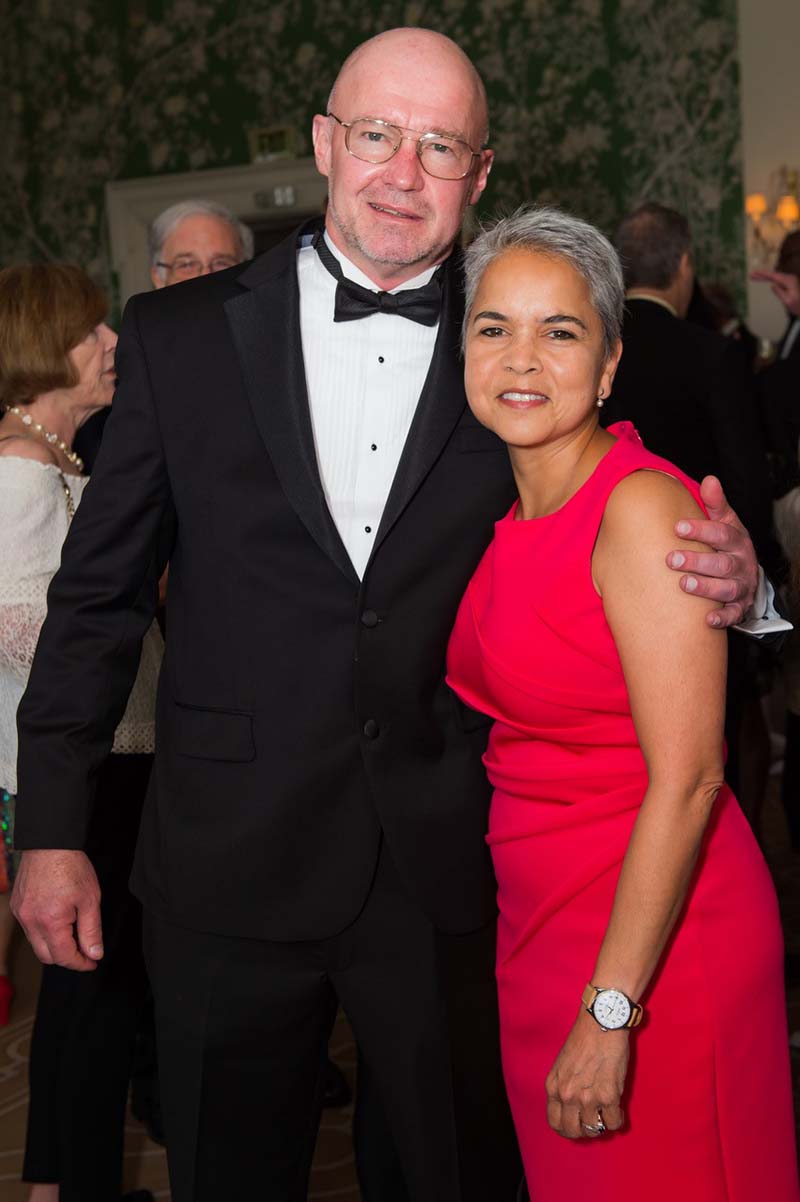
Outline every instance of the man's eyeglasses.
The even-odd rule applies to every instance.
[[[179,256],[170,263],[157,261],[156,266],[169,271],[175,276],[184,279],[192,278],[201,275],[206,269],[211,273],[227,269],[238,264],[239,259],[226,255],[220,255],[212,258],[206,263],[192,257]]]
[[[462,139],[434,131],[423,132],[408,130],[379,119],[359,118],[350,122],[344,122],[331,112],[326,115],[336,121],[345,130],[345,147],[350,154],[363,161],[376,164],[388,161],[396,154],[404,140],[416,141],[416,154],[425,172],[436,178],[458,180],[465,178],[470,172],[474,159],[481,157],[480,152],[474,150]]]

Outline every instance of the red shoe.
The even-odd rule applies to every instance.
[[[0,1028],[9,1024],[11,1003],[15,993],[14,988],[8,977],[4,975],[0,975]]]

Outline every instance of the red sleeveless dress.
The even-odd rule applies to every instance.
[[[528,521],[514,521],[514,509],[501,521],[460,605],[448,653],[448,682],[466,703],[495,717],[484,762],[494,790],[488,836],[498,883],[499,921],[497,967],[504,1072],[533,1202],[797,1202],[798,1190],[783,980],[783,947],[772,879],[740,808],[727,787],[718,796],[685,907],[644,1001],[646,1020],[632,1035],[623,1131],[594,1140],[569,1141],[552,1131],[546,1122],[544,1081],[574,1021],[609,919],[619,871],[647,784],[647,772],[634,727],[618,654],[591,579],[591,556],[608,497],[619,480],[639,469],[659,470],[678,478],[699,502],[699,488],[672,465],[647,452],[629,422],[610,427],[618,440],[577,493],[554,514]]]

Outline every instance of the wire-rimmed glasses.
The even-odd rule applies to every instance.
[[[474,151],[466,141],[452,135],[435,131],[420,132],[395,125],[380,119],[365,117],[346,122],[330,112],[326,115],[336,121],[345,130],[345,147],[350,154],[363,161],[376,164],[388,161],[396,154],[404,140],[416,141],[416,152],[424,171],[435,178],[458,180],[465,178],[470,172],[474,159],[481,157],[481,151]]]
[[[157,261],[155,265],[160,268],[168,270],[174,275],[182,279],[189,279],[200,275],[207,270],[211,273],[224,270],[237,265],[240,260],[233,256],[225,255],[214,256],[206,263],[193,257],[180,255],[176,257],[171,263]]]

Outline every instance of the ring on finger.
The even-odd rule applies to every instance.
[[[595,1135],[599,1135],[605,1132],[607,1129],[602,1117],[602,1113],[599,1109],[597,1112],[597,1120],[596,1124],[589,1124],[582,1122],[581,1125],[587,1134]]]

